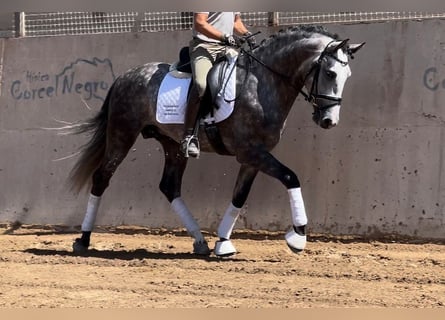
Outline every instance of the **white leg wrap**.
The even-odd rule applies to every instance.
[[[233,245],[231,241],[232,240],[226,240],[222,241],[218,240],[215,244],[214,251],[215,255],[221,257],[230,256],[237,253],[236,249]]]
[[[296,226],[302,226],[306,225],[308,220],[307,219],[305,208],[301,191],[301,188],[293,188],[288,190],[290,201],[290,206],[291,208],[293,225]]]
[[[285,238],[286,241],[289,247],[293,252],[297,253],[305,249],[306,243],[306,235],[300,235],[295,232],[294,229],[293,229],[286,233]]]
[[[81,229],[83,231],[90,232],[93,230],[98,210],[100,203],[101,197],[95,196],[91,193],[88,201],[86,213],[82,224]]]
[[[240,210],[241,209],[236,207],[231,203],[228,208],[227,208],[222,220],[218,228],[218,237],[225,239],[230,239],[234,226],[239,216]]]
[[[182,199],[179,197],[174,199],[171,203],[171,207],[180,218],[183,224],[187,230],[190,235],[197,241],[205,241],[198,224],[187,207]]]

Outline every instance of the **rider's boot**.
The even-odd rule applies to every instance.
[[[198,158],[200,153],[199,143],[197,134],[198,130],[198,115],[201,99],[197,94],[198,93],[191,91],[187,104],[186,111],[184,127],[185,128],[183,138],[180,143],[180,148],[185,157],[191,157]]]

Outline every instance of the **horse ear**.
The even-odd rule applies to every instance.
[[[348,45],[347,49],[348,53],[353,54],[355,53],[364,46],[365,42],[364,42],[360,44],[352,44]]]
[[[334,41],[330,44],[326,50],[329,52],[333,53],[337,51],[345,46],[349,40],[350,39],[344,39],[346,40],[338,41]]]
[[[365,42],[364,42],[360,44],[354,44],[348,45],[347,50],[347,54],[352,58],[350,59],[354,59],[353,53],[354,55],[358,50],[364,46]]]

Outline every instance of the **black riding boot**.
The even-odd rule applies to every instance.
[[[184,125],[185,129],[184,133],[183,138],[180,143],[181,152],[183,153],[185,157],[191,157],[198,158],[200,153],[199,143],[197,134],[198,130],[198,116],[201,99],[195,90],[192,90],[189,97],[186,109],[185,121]]]

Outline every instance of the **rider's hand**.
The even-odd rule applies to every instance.
[[[254,35],[249,31],[248,31],[243,35],[248,44],[251,49],[255,47],[256,45],[256,39]]]
[[[239,47],[240,45],[240,39],[237,37],[233,35],[227,34],[225,34],[223,40],[224,44],[234,47]]]

